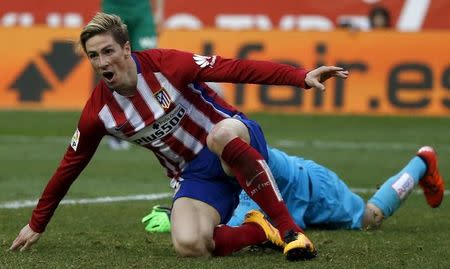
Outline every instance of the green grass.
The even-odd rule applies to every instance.
[[[0,209],[0,268],[255,268],[450,268],[450,204],[446,196],[439,210],[428,208],[422,195],[412,194],[407,201],[393,217],[385,221],[381,230],[368,232],[311,230],[307,233],[319,248],[319,256],[310,262],[288,263],[280,253],[271,251],[242,251],[230,257],[214,258],[184,259],[177,257],[172,248],[169,234],[145,234],[140,220],[155,203],[169,204],[170,200],[120,202],[107,204],[61,205],[56,212],[45,233],[31,251],[20,253],[5,252],[18,232],[29,219],[32,208],[12,209]],[[404,165],[415,152],[420,145],[428,144],[435,146],[440,154],[440,168],[443,175],[450,175],[450,119],[442,118],[327,116],[299,116],[275,114],[256,114],[250,116],[260,122],[270,144],[289,152],[313,159],[336,171],[351,187],[364,188],[374,188]],[[5,112],[0,112],[0,204],[8,201],[34,199],[38,198],[60,160],[75,129],[78,113],[60,112]],[[125,152],[114,152],[103,145],[68,193],[67,198],[84,198],[168,192],[168,181],[155,158],[146,150],[135,147]]]

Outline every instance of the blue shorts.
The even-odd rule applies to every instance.
[[[276,149],[269,149],[269,166],[288,209],[297,225],[303,228],[316,227],[331,229],[343,228],[344,229],[361,229],[361,223],[365,208],[365,204],[362,198],[351,191],[341,179],[332,171],[312,161],[294,156],[290,156],[283,152]],[[245,213],[252,209],[259,209],[256,203],[250,199],[246,193],[242,192],[240,195],[240,202],[228,224],[232,226],[237,226],[241,224],[244,219]]]
[[[173,200],[183,197],[187,197],[205,202],[215,208],[218,212],[221,218],[221,223],[224,224],[228,222],[231,217],[234,210],[239,202],[239,195],[242,189],[237,180],[226,175],[222,168],[219,157],[205,146],[196,157],[190,162],[181,175],[179,188],[175,194]],[[247,126],[250,136],[250,145],[254,148],[267,160],[268,159],[267,144],[260,126],[254,121],[242,117],[238,119]]]

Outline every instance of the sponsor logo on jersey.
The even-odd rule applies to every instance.
[[[171,103],[171,99],[169,95],[165,89],[163,88],[162,87],[159,91],[154,94],[155,99],[156,99],[163,109],[167,109],[169,108]]]
[[[142,131],[135,135],[131,138],[133,142],[137,144],[142,145],[148,144],[154,141],[162,138],[171,133],[179,127],[179,124],[185,115],[187,110],[181,106],[177,106],[177,107],[153,123],[152,125],[148,126]]]
[[[70,146],[72,147],[74,151],[76,151],[78,146],[80,136],[80,132],[77,128],[71,140]]]
[[[196,54],[195,55],[194,53],[193,58],[196,64],[200,66],[202,68],[208,67],[212,68],[214,65],[216,60],[216,56],[204,56]]]

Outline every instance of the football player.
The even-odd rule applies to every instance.
[[[40,238],[56,209],[72,183],[87,165],[94,154],[103,136],[112,135],[151,150],[166,170],[167,176],[179,182],[179,187],[175,193],[171,216],[172,226],[172,242],[177,253],[182,256],[227,255],[246,246],[268,240],[283,247],[287,259],[292,260],[310,259],[316,256],[316,249],[290,215],[275,184],[267,162],[267,150],[265,138],[259,125],[219,97],[205,82],[225,82],[287,85],[324,90],[323,82],[331,77],[348,78],[348,71],[336,66],[322,66],[311,71],[275,62],[225,58],[218,56],[204,56],[168,49],[153,49],[132,53],[126,26],[118,16],[99,12],[84,28],[80,35],[80,43],[93,68],[102,78],[93,91],[83,110],[75,133],[62,161],[47,185],[27,225],[21,230],[11,246],[10,250],[27,249]],[[274,227],[264,218],[257,214],[239,227],[220,225],[227,223],[239,201],[239,194],[242,189],[260,206],[271,219]]]

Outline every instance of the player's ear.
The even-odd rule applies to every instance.
[[[131,46],[129,41],[127,41],[124,45],[125,55],[126,57],[130,57],[131,55]]]

